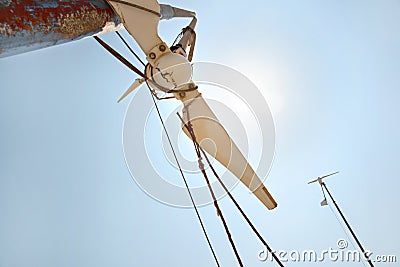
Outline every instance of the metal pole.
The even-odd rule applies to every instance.
[[[26,0],[22,1],[0,1],[0,58],[14,55],[76,40],[104,32],[115,30],[122,27],[120,20],[108,4],[103,0],[80,0],[70,1],[48,0],[37,1],[35,0]]]
[[[340,209],[338,205],[331,194],[326,185],[324,182],[320,182],[321,186],[323,186],[332,200],[335,206],[342,218],[349,230],[356,242],[361,250],[363,254],[367,259],[368,262],[371,267],[374,267],[373,263],[371,261],[367,256],[365,251],[362,245],[352,229],[350,225],[346,219],[344,215]]]

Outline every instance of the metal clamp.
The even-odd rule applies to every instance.
[[[155,64],[160,57],[167,53],[171,53],[170,49],[169,48],[165,42],[163,42],[159,44],[152,48],[146,58],[150,64],[151,64],[154,68]]]

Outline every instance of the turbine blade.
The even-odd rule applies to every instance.
[[[336,174],[340,172],[338,171],[336,172],[322,176],[323,177],[319,177],[322,179],[330,176]]]
[[[308,184],[310,184],[318,181],[318,177],[317,179],[315,179],[311,181],[308,182]]]
[[[322,176],[323,177],[318,177],[318,178],[308,182],[308,184],[310,184],[316,182],[320,179],[323,179],[332,175],[339,173],[339,171],[326,175]]]
[[[140,78],[136,79],[135,79],[134,83],[130,86],[126,92],[118,99],[117,103],[119,103],[133,91],[138,87],[144,82],[144,79],[138,79]]]
[[[272,209],[278,206],[276,202],[234,142],[228,134],[206,102],[198,91],[194,90],[185,94],[184,99],[175,96],[184,103],[183,118],[185,124],[190,120],[196,139],[200,146],[223,165],[243,183],[268,209]],[[183,125],[183,130],[188,137],[192,138],[186,129]]]
[[[125,28],[135,40],[146,55],[151,64],[156,55],[155,53],[161,53],[158,50],[154,51],[153,57],[149,57],[149,55],[156,47],[161,45],[163,46],[162,53],[170,53],[158,34],[158,26],[161,14],[160,6],[156,0],[107,0],[108,3],[119,17],[123,23]]]

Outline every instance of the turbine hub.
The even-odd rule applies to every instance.
[[[163,55],[155,62],[154,67],[150,68],[151,75],[149,75],[157,87],[156,89],[164,91],[175,90],[185,87],[185,85],[191,82],[192,76],[192,67],[190,63],[187,58],[182,55],[175,53],[167,53]]]

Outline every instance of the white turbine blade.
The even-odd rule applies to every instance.
[[[319,179],[325,179],[325,178],[338,173],[340,172],[338,171],[327,175],[321,176],[323,177],[318,177],[318,178],[308,182],[308,184],[309,184],[319,181]]]
[[[107,0],[107,1],[118,15],[122,21],[126,30],[130,33],[144,52],[148,56],[152,49],[163,42],[158,35],[158,25],[160,18],[160,6],[156,0],[126,0],[122,1],[118,0]]]
[[[339,171],[329,174],[325,175],[319,178],[323,179],[332,175],[339,173]]]
[[[184,101],[185,108],[183,110],[183,119],[185,123],[190,120],[196,139],[200,146],[222,164],[232,173],[269,209],[275,208],[277,204],[245,158],[219,121],[199,92],[196,90],[186,93],[186,98],[180,100]],[[184,126],[183,131],[190,137],[191,137]]]
[[[144,82],[144,79],[143,79],[137,78],[139,79],[135,79],[134,83],[130,86],[126,92],[121,96],[117,102],[118,103],[119,103],[133,91],[138,87]]]
[[[308,182],[308,184],[310,184],[318,181],[318,177],[317,179],[315,179],[311,181]]]

